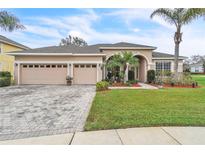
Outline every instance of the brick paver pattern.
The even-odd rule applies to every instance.
[[[82,131],[87,116],[93,99],[95,95],[95,86],[85,85],[64,86],[56,85],[27,85],[25,86],[12,86],[8,87],[0,88],[0,140],[4,140],[31,137],[57,134],[68,133],[78,131]]]

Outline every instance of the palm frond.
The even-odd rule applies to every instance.
[[[150,18],[154,18],[155,16],[159,16],[163,18],[164,20],[173,25],[173,23],[176,27],[177,26],[176,19],[176,15],[175,17],[174,10],[173,9],[159,8],[160,9],[156,9],[150,16]]]
[[[19,19],[15,16],[6,11],[0,11],[0,26],[3,30],[7,31],[11,31],[10,32],[14,30],[21,29],[25,29],[25,27],[21,24]]]
[[[205,8],[189,8],[191,9],[186,9],[186,12],[184,13],[182,18],[183,24],[188,24],[194,20],[201,17],[205,17]]]

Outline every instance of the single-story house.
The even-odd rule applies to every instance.
[[[199,63],[190,64],[190,72],[193,73],[204,73],[204,71],[203,62],[197,62]]]
[[[120,53],[126,51],[133,52],[133,55],[139,59],[139,66],[134,68],[129,67],[133,74],[132,78],[137,79],[142,82],[146,82],[147,71],[151,69],[158,70],[168,70],[173,72],[174,68],[174,56],[170,54],[155,52],[156,47],[151,46],[128,43],[124,42],[112,44],[99,44],[91,45],[83,47],[79,47],[71,45],[69,46],[56,46],[39,48],[9,53],[9,55],[15,56],[15,79],[17,84],[66,84],[66,76],[73,77],[73,84],[94,84],[99,81],[107,77],[108,72],[103,64],[108,60],[112,60],[112,56],[116,53]],[[183,72],[183,60],[186,58],[181,56],[179,58],[179,72]]]

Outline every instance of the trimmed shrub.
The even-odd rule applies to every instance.
[[[147,79],[148,83],[153,83],[155,80],[155,70],[148,70],[147,75]]]
[[[0,72],[0,87],[8,86],[11,85],[11,73],[6,71],[5,72],[1,71],[3,72]]]
[[[7,77],[2,77],[4,78],[0,77],[0,87],[9,86],[11,83],[11,79]]]
[[[138,80],[129,80],[126,82],[127,86],[131,86],[133,84],[137,84],[138,82]]]
[[[97,82],[96,85],[96,91],[99,91],[108,90],[109,82],[105,81],[99,81],[101,82]]]
[[[4,71],[0,72],[0,77],[11,77],[11,73],[7,71]]]

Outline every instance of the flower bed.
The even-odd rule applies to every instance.
[[[156,87],[158,87],[162,86],[164,88],[200,88],[200,86],[194,86],[194,87],[191,85],[175,85],[173,86],[169,84],[164,84],[160,85],[154,84],[149,84]]]
[[[174,88],[201,88],[198,86],[194,86],[194,87],[190,85],[177,85],[171,86],[173,85],[165,85],[167,84],[163,85],[163,87],[166,87],[171,88],[169,87]]]
[[[111,87],[141,87],[138,83],[130,84],[119,82],[117,83],[112,83]]]

